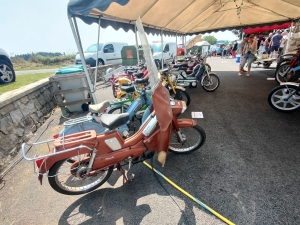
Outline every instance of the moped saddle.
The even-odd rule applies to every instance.
[[[103,102],[98,104],[92,105],[90,104],[89,106],[90,112],[95,113],[101,112],[106,108],[109,106],[109,101],[105,101]]]
[[[102,125],[107,128],[111,130],[113,130],[126,123],[129,119],[129,113],[123,113],[121,114],[102,114],[102,116],[100,117]]]
[[[137,79],[136,78],[135,83],[140,84],[144,83],[148,83],[149,79],[149,77],[145,78]]]
[[[134,76],[138,78],[140,78],[144,76],[144,74],[142,73],[133,73],[133,77]]]
[[[127,70],[127,73],[131,75],[135,73],[137,71],[135,70]]]
[[[121,90],[126,92],[127,93],[131,93],[135,91],[135,88],[132,86],[123,86],[122,85]]]

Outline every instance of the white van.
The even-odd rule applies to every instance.
[[[153,57],[156,63],[161,67],[162,51],[163,48],[163,58],[164,64],[166,64],[174,62],[175,60],[177,50],[176,49],[176,43],[174,42],[164,42],[162,46],[161,42],[157,41],[158,42],[154,42],[150,45],[152,49],[153,53]]]
[[[121,64],[122,62],[121,51],[123,47],[128,45],[127,43],[115,42],[110,42],[106,43],[99,43],[98,61],[98,65],[115,64]],[[92,67],[96,67],[97,51],[97,44],[92,44],[94,45],[89,46],[84,53],[86,64],[88,64]],[[82,64],[82,62],[79,54],[77,54],[75,60],[75,64]]]

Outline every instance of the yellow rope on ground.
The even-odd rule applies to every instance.
[[[200,205],[213,214],[226,223],[231,225],[235,225],[235,224],[226,218],[222,216],[222,215],[215,211],[211,208],[206,205],[196,198],[194,197],[184,190],[177,185],[162,174],[158,171],[150,166],[147,162],[143,161],[144,164],[149,168],[154,171],[168,182],[177,189],[187,196]]]

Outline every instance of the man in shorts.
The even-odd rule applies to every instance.
[[[279,30],[277,30],[276,34],[272,37],[271,42],[269,45],[270,47],[270,58],[277,58],[278,56],[278,50],[280,46],[281,40],[283,36],[281,35],[281,31]]]

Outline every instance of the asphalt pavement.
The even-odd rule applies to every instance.
[[[216,57],[207,59],[213,70],[220,77],[220,87],[214,92],[206,92],[200,87],[187,90],[191,97],[191,104],[182,117],[191,118],[191,112],[203,112],[204,119],[196,119],[199,125],[205,130],[207,137],[205,144],[198,150],[188,155],[176,155],[169,152],[164,169],[155,159],[153,166],[182,188],[234,223],[247,225],[256,224],[300,224],[300,176],[299,133],[300,111],[289,113],[279,113],[268,105],[267,98],[269,92],[278,85],[275,81],[267,79],[274,77],[275,62],[269,69],[253,68],[250,77],[237,75],[238,65],[234,59],[223,59]],[[123,183],[119,172],[115,172],[103,186],[92,192],[81,196],[68,196],[60,194],[51,189],[45,177],[42,187],[38,181],[31,162],[21,160],[0,182],[0,224],[165,224],[223,224],[223,222],[171,186],[165,181],[158,177],[164,188],[159,183],[151,170],[142,164],[135,165],[132,170],[135,175],[134,181],[128,185]],[[59,108],[38,131],[31,141],[49,139],[63,127],[64,118],[60,117]],[[97,90],[98,102],[112,98],[111,88]],[[81,115],[76,113],[72,118]]]

